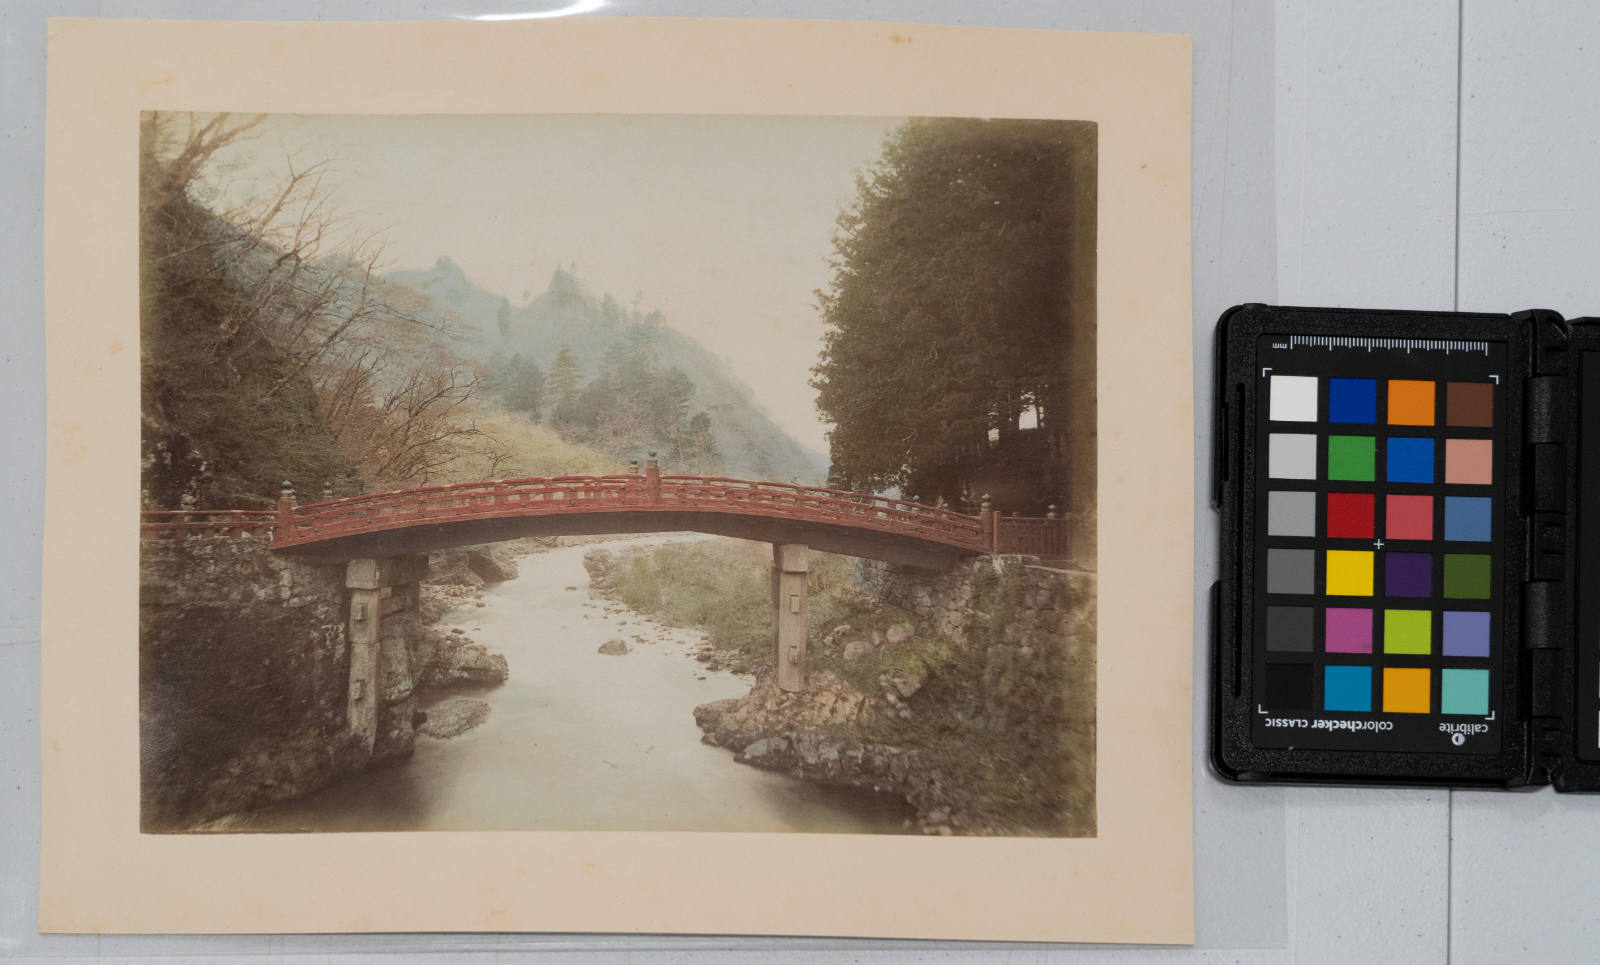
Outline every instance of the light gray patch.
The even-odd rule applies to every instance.
[[[1268,505],[1268,524],[1267,531],[1269,536],[1315,537],[1317,493],[1313,492],[1270,491]]]
[[[1317,475],[1317,436],[1309,434],[1269,433],[1268,473],[1271,478],[1302,479],[1315,479]]]

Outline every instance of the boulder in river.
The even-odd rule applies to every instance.
[[[453,738],[483,723],[490,715],[490,704],[484,699],[462,697],[445,700],[427,709],[424,720],[417,728],[419,732],[431,737],[443,739]]]
[[[589,576],[591,588],[600,593],[604,593],[613,589],[616,564],[615,558],[608,550],[597,547],[584,552],[583,565]]]
[[[508,679],[509,669],[505,656],[491,653],[481,645],[467,643],[442,649],[436,655],[427,670],[424,684],[429,687],[447,687],[463,685],[501,685]]]
[[[605,655],[624,655],[630,653],[631,649],[624,640],[617,638],[606,642],[598,648],[598,653]]]

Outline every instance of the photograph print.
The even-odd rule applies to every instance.
[[[1096,835],[1097,125],[1087,121],[992,118],[667,115],[264,115],[145,112],[139,133],[140,349],[139,737],[141,830],[152,833],[631,830],[1079,837]]]

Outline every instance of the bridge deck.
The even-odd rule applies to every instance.
[[[325,562],[411,553],[521,537],[691,531],[778,543],[803,543],[824,551],[942,570],[971,555],[1007,550],[999,536],[1007,531],[1019,545],[1012,552],[1045,553],[1065,547],[1064,519],[999,520],[988,513],[972,516],[909,501],[839,490],[715,477],[661,476],[652,468],[644,474],[514,479],[427,487],[295,505],[283,500],[277,512],[146,513],[146,536],[182,536],[202,530],[215,535],[253,534],[270,538],[274,549]]]

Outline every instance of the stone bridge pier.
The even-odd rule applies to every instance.
[[[773,562],[771,570],[772,597],[775,613],[774,643],[776,650],[777,682],[780,689],[791,692],[804,691],[806,683],[805,661],[807,640],[809,548],[804,544],[773,544]]]
[[[429,571],[427,553],[392,557],[352,559],[345,564],[345,584],[348,594],[347,638],[349,645],[349,677],[347,697],[347,718],[349,729],[357,744],[370,752],[373,763],[409,755],[415,706],[410,668],[410,642],[422,630],[418,610],[420,584]]]

